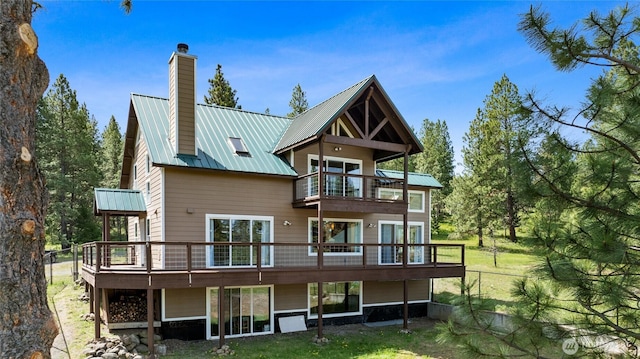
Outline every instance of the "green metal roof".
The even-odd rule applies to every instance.
[[[293,121],[275,147],[275,152],[282,150],[299,143],[318,134],[344,112],[346,106],[375,80],[375,76],[372,75],[316,106],[295,117]]]
[[[440,189],[444,187],[432,176],[428,174],[409,172],[408,175],[408,179],[409,185],[416,186],[420,186],[434,188],[438,188]],[[376,170],[376,176],[382,177],[386,177],[396,179],[404,179],[404,173],[400,171],[388,170]]]
[[[95,201],[94,206],[94,211],[96,215],[98,215],[106,212],[124,214],[138,214],[146,212],[146,206],[143,194],[140,190],[120,189],[95,188],[94,191],[94,197]]]
[[[133,94],[131,100],[136,113],[140,128],[147,143],[151,159],[154,164],[254,173],[290,176],[298,176],[290,165],[272,152],[277,142],[290,124],[292,120],[288,118],[262,114],[218,106],[198,104],[196,116],[196,145],[198,152],[195,156],[176,154],[174,148],[169,141],[169,100]],[[237,155],[229,143],[230,137],[241,138],[249,152],[249,156]]]

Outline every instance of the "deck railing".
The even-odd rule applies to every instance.
[[[454,244],[404,244],[350,243],[325,243],[321,245],[314,243],[271,243],[259,242],[255,243],[187,242],[151,242],[94,242],[83,245],[83,267],[95,272],[106,271],[148,272],[220,270],[233,269],[302,268],[316,269],[324,267],[352,267],[369,268],[379,266],[400,267],[404,265],[404,252],[407,251],[406,266],[464,266],[464,245]],[[322,247],[322,255],[317,254]]]
[[[323,190],[319,190],[319,175],[317,171],[306,175],[301,176],[295,180],[295,200],[299,201],[312,200],[320,198],[339,198],[359,200],[378,201],[403,201],[402,192],[404,180],[385,177],[369,176],[356,174],[334,173],[324,173]],[[396,190],[391,193],[383,189],[389,189]]]

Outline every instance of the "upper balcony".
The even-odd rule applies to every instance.
[[[324,172],[322,184],[319,180],[320,175],[317,171],[300,177],[295,180],[293,207],[298,208],[304,208],[315,207],[322,202],[322,210],[333,211],[375,213],[402,214],[406,212],[408,203],[403,197],[404,180],[395,178],[354,174]]]

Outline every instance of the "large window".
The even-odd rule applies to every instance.
[[[402,222],[380,222],[379,229],[379,242],[381,245],[379,252],[379,264],[403,264],[404,236],[404,230]],[[424,262],[423,229],[423,223],[415,222],[409,222],[409,239],[407,244],[408,252],[408,264],[419,264]]]
[[[260,253],[258,253],[259,246],[255,243],[271,243],[273,239],[273,217],[241,216],[207,215],[207,241],[215,244],[207,246],[207,263],[209,267],[257,266],[259,256],[263,267],[272,265],[272,252],[269,245],[262,245]]]
[[[331,254],[362,254],[361,246],[348,245],[362,243],[362,220],[340,219],[334,219],[326,218],[322,228],[324,235],[324,253]],[[318,218],[309,218],[309,242],[313,244],[318,244]],[[318,250],[318,246],[310,246],[309,250],[309,254],[317,254]]]
[[[233,336],[237,336],[273,333],[272,318],[272,287],[239,287],[235,288],[225,288],[224,293],[224,327],[225,335]],[[208,301],[209,305],[208,312],[208,337],[211,338],[220,336],[219,326],[220,318],[219,288],[208,288]]]
[[[408,212],[418,212],[425,213],[425,192],[421,191],[410,190],[408,191],[409,201],[409,205]],[[403,197],[403,189],[381,188],[378,190],[380,200],[381,199],[401,200]]]
[[[361,173],[362,162],[358,160],[330,157],[323,157],[323,168],[325,181],[324,186],[324,192],[326,196],[349,197],[362,197],[362,177],[359,176]],[[319,171],[319,160],[317,156],[311,155],[309,158],[309,173],[314,173]],[[313,196],[318,194],[318,176],[310,177],[309,191],[309,195]]]
[[[361,282],[329,282],[323,284],[323,288],[322,293],[319,293],[317,283],[310,283],[308,287],[309,289],[309,313],[310,317],[317,317],[318,313],[318,308],[319,298],[321,298],[323,306],[323,316],[331,317],[332,316],[339,316],[345,314],[361,314]]]

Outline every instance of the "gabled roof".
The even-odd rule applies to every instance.
[[[370,89],[376,88],[397,119],[398,125],[407,135],[408,140],[411,144],[411,154],[421,152],[423,148],[421,143],[403,118],[374,75],[373,74],[327,100],[295,117],[293,121],[276,146],[274,152],[278,153],[305,142],[309,140],[317,139],[327,130],[329,126]]]
[[[99,215],[104,213],[125,214],[137,215],[146,213],[146,204],[142,192],[138,190],[119,189],[94,188],[94,214]]]
[[[408,175],[408,184],[414,186],[420,186],[425,187],[436,188],[440,189],[444,187],[432,176],[428,174],[423,174],[419,173],[409,172]],[[384,177],[396,179],[404,179],[404,173],[400,171],[388,170],[382,170],[378,169],[376,172],[376,176],[380,177]]]
[[[336,95],[295,117],[291,124],[275,147],[274,151],[277,152],[291,146],[313,137],[323,132],[346,108],[358,95],[364,91],[367,87],[376,77],[370,76]]]
[[[298,174],[282,159],[271,152],[283,132],[291,124],[291,119],[211,105],[198,104],[196,111],[196,145],[198,152],[195,156],[176,154],[174,148],[169,141],[169,100],[159,98],[133,94],[131,100],[140,128],[148,146],[149,154],[153,163],[162,166],[176,166],[253,173],[293,176]],[[229,138],[241,138],[248,151],[249,155],[237,155],[229,142]]]

